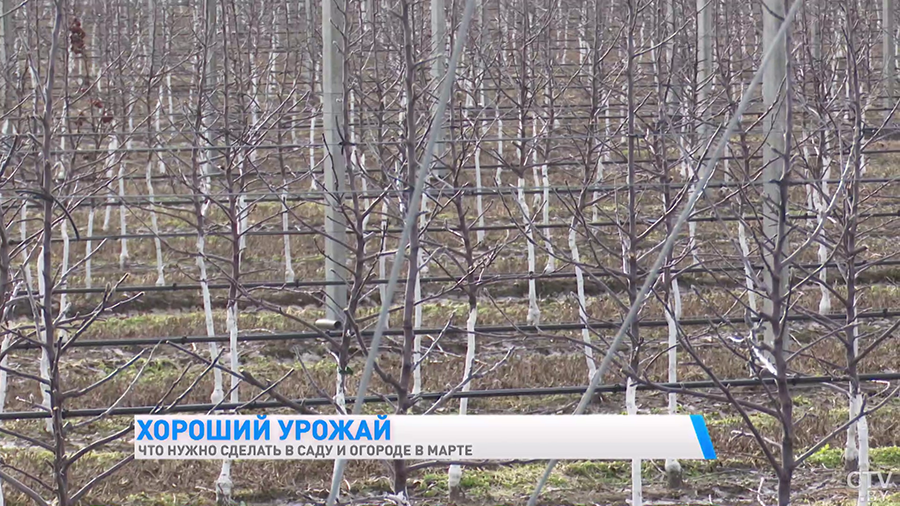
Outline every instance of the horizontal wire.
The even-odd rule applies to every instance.
[[[245,410],[288,408],[283,402],[275,400],[244,403],[228,403],[180,404],[164,410],[157,406],[62,409],[62,418],[83,418],[103,415],[116,416],[129,416],[160,413],[199,413],[240,409]],[[524,388],[509,388],[482,390],[429,392],[412,395],[409,401],[437,401],[443,399],[483,399],[511,397],[528,397],[583,394],[587,390],[586,386],[575,386]],[[776,378],[746,378],[658,383],[651,385],[640,383],[634,386],[637,390],[648,391],[663,389],[688,390],[700,389],[753,387],[773,385]],[[795,376],[786,378],[785,382],[792,386],[847,383],[854,379],[863,382],[879,382],[900,380],[900,373],[885,372],[870,374],[859,374],[855,379],[848,376]],[[43,411],[17,411],[0,413],[0,420],[21,420],[50,418],[50,413]],[[292,404],[311,407],[333,406],[335,399],[319,397],[293,399]],[[362,401],[368,404],[393,403],[398,399],[395,394],[365,396]],[[598,386],[593,390],[598,393],[621,393],[626,391],[626,384],[607,384]]]
[[[562,280],[576,278],[575,272],[553,272],[551,273],[517,274],[513,273],[481,274],[477,281],[478,286],[509,281],[540,280]],[[326,281],[322,280],[308,281],[296,280],[292,282],[240,282],[240,287],[247,289],[270,288],[274,289],[315,288],[329,286],[341,286],[348,283],[341,281]],[[117,292],[154,292],[177,291],[196,291],[204,288],[199,283],[169,283],[164,285],[127,285],[118,287]],[[672,268],[672,276],[733,272],[743,272],[744,266],[700,266],[680,269]],[[77,294],[84,295],[105,293],[107,289],[99,287],[72,287],[59,285],[53,290],[53,294]],[[418,278],[422,284],[457,284],[467,281],[466,277],[440,276]],[[793,265],[799,269],[813,270],[821,268],[839,268],[846,264],[832,261],[823,263],[798,263]],[[858,268],[887,267],[900,265],[900,260],[874,260],[857,262]],[[583,275],[598,278],[618,278],[625,277],[603,271],[592,272],[586,271]],[[232,288],[230,283],[207,283],[207,290],[224,290]],[[365,285],[375,285],[386,284],[387,280],[382,278],[374,278],[365,280]],[[759,264],[750,266],[756,271],[762,271],[766,266]],[[398,280],[402,285],[406,280]],[[642,276],[644,272],[639,272],[638,277]]]
[[[590,321],[533,325],[508,325],[476,326],[474,332],[481,335],[512,334],[522,337],[527,333],[560,332],[590,330],[604,330],[619,329],[620,321]],[[229,341],[230,335],[215,335],[183,336],[111,339],[79,339],[62,345],[77,348],[93,348],[143,346],[154,346],[161,343],[194,344]],[[341,337],[340,331],[324,331],[318,332],[275,332],[240,335],[237,340],[244,342],[302,340],[313,340],[322,339],[323,335]],[[744,315],[735,315],[731,318],[716,316],[679,318],[676,323],[683,327],[702,327],[724,325],[745,327]],[[413,335],[442,335],[465,334],[469,332],[467,328],[448,324],[446,327],[419,328],[412,329]],[[846,313],[833,313],[825,315],[812,316],[800,314],[790,314],[785,317],[787,322],[803,322],[818,321],[822,319],[837,320],[847,319]],[[900,310],[886,309],[863,311],[857,314],[857,319],[863,320],[900,317]],[[639,320],[638,325],[643,328],[660,328],[669,326],[668,320]],[[35,342],[23,342],[10,346],[14,349],[37,349],[42,346]],[[389,328],[384,330],[385,336],[403,336],[406,330],[402,328]],[[362,330],[359,336],[364,338],[373,336],[374,330]]]
[[[388,188],[380,190],[345,190],[337,192],[328,192],[320,190],[281,192],[224,192],[208,194],[201,193],[179,194],[128,194],[124,195],[112,194],[79,194],[59,195],[57,199],[84,200],[81,204],[68,208],[81,207],[90,207],[92,202],[98,207],[126,205],[140,203],[159,206],[176,205],[193,205],[198,198],[204,200],[208,198],[217,199],[242,196],[254,200],[253,204],[265,202],[281,202],[283,194],[286,202],[307,202],[325,199],[328,195],[372,197],[405,195],[409,190]],[[667,189],[676,190],[692,184],[691,182],[675,182],[669,183],[651,182],[653,183],[613,184],[595,184],[579,186],[560,185],[556,186],[526,186],[520,190],[527,194],[533,194],[547,192],[554,194],[577,194],[583,192],[614,192],[623,191],[633,186],[637,189]],[[433,201],[438,197],[448,197],[455,194],[466,195],[517,195],[521,188],[513,185],[502,187],[493,186],[469,187],[431,188],[426,193]],[[708,183],[707,188],[739,188],[763,186],[765,182],[756,180],[743,182],[721,180]],[[856,183],[867,184],[884,184],[900,182],[900,175],[893,177],[861,178],[851,180]],[[830,184],[840,182],[834,179],[795,179],[783,183],[789,186],[824,183]],[[31,195],[0,195],[0,202],[5,201],[34,200]]]
[[[197,238],[197,231],[183,232],[110,234],[72,237],[52,237],[50,242],[59,243],[67,242],[71,243],[108,240],[136,240]],[[490,232],[524,230],[528,228],[541,230],[568,229],[573,228],[570,223],[518,223],[503,225],[468,226],[468,232]],[[240,237],[322,236],[323,231],[312,228],[301,230],[266,230],[243,232]],[[712,217],[697,217],[687,220],[693,223],[729,222],[747,222],[758,221],[758,217],[716,216]],[[399,228],[371,228],[363,231],[363,236],[377,236],[385,233],[390,237],[401,232]],[[896,211],[881,213],[863,213],[858,215],[858,219],[889,218],[900,217],[900,208]],[[440,227],[430,226],[420,230],[420,233],[458,233],[463,230],[458,227]],[[601,228],[620,227],[621,223],[609,222],[587,222],[587,228]],[[804,215],[788,215],[789,219],[799,221],[819,219],[814,213]],[[204,231],[204,237],[233,237],[231,232]],[[21,240],[11,239],[7,242],[12,246],[22,244]],[[354,233],[353,229],[347,228],[345,232]],[[575,229],[581,228],[579,223]]]

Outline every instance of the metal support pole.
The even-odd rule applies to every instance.
[[[713,0],[697,0],[697,101],[700,108],[700,124],[697,132],[701,143],[705,143],[710,131],[707,121],[709,117],[707,103],[711,86],[711,81],[713,62],[713,41],[712,37],[713,23]]]
[[[347,285],[339,281],[346,281],[346,265],[347,253],[346,230],[347,224],[343,209],[346,173],[346,163],[341,142],[345,134],[344,101],[344,39],[341,29],[344,25],[345,0],[324,0],[322,11],[323,62],[322,74],[323,123],[325,144],[324,165],[324,185],[326,193],[325,222],[325,272],[326,282],[333,283],[326,286],[326,319],[344,322],[344,311],[347,301]]]
[[[434,88],[439,89],[441,79],[446,75],[446,43],[447,36],[444,0],[431,0],[431,17],[432,51],[433,58],[431,70],[431,76]],[[446,148],[443,142],[445,125],[443,119],[436,125],[435,135],[438,150],[434,159],[437,177],[444,177],[447,173],[445,158]]]
[[[0,69],[3,69],[0,73],[0,110],[8,112],[10,103],[9,98],[9,92],[10,76],[9,69],[14,65],[10,60],[12,54],[13,42],[15,35],[12,24],[11,0],[0,0],[0,13],[4,14],[0,19]],[[2,134],[6,135],[8,132],[4,130]],[[7,122],[4,122],[4,128]]]
[[[778,317],[774,314],[776,307],[782,306],[788,280],[786,267],[781,261],[787,257],[787,242],[784,237],[787,232],[784,213],[787,175],[788,167],[786,158],[788,126],[787,77],[787,47],[785,38],[775,39],[785,15],[785,0],[765,0],[763,8],[763,46],[765,50],[772,49],[773,57],[771,64],[765,68],[763,79],[763,99],[768,113],[764,119],[765,144],[763,150],[763,197],[762,208],[764,241],[762,245],[762,255],[765,266],[763,276],[767,293],[763,305],[763,313],[770,317]],[[769,346],[776,340],[775,330],[771,322],[763,322],[764,340]]]
[[[214,101],[217,84],[217,62],[215,44],[215,40],[217,25],[217,6],[218,0],[206,0],[204,5],[205,15],[205,69],[201,91],[204,96],[201,122],[204,137],[211,148],[205,153],[202,170],[204,191],[210,192],[208,176],[212,171],[213,161],[216,155],[216,150],[212,148],[217,144],[217,135],[214,130],[216,108]]]
[[[813,65],[817,65],[821,59],[822,52],[821,33],[822,29],[820,19],[822,0],[813,0],[809,7],[811,14],[809,24],[809,35],[811,56],[813,61]]]
[[[883,0],[882,7],[882,30],[883,44],[882,55],[885,101],[884,108],[886,109],[885,114],[889,116],[896,100],[894,96],[895,64],[895,56],[896,48],[894,39],[895,23],[894,19],[895,13],[895,0]]]

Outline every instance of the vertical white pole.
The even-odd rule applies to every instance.
[[[764,104],[769,111],[764,120],[764,131],[767,139],[763,149],[763,200],[762,204],[763,232],[766,239],[763,249],[764,271],[764,281],[770,292],[763,302],[763,313],[771,315],[774,311],[774,301],[786,290],[787,272],[778,259],[785,257],[787,242],[781,240],[782,181],[786,170],[784,155],[787,146],[786,139],[788,124],[786,92],[787,48],[785,38],[775,39],[785,15],[785,0],[765,0],[763,10],[763,30],[764,48],[774,47],[772,61],[765,69],[762,83]],[[774,328],[766,321],[763,325],[766,343],[771,344],[775,339]]]
[[[326,286],[326,318],[343,321],[343,312],[347,298],[345,261],[347,257],[346,244],[346,219],[342,211],[343,193],[345,186],[346,163],[342,153],[341,143],[345,132],[344,117],[344,82],[344,41],[341,29],[344,25],[345,0],[323,0],[322,5],[322,35],[323,45],[322,84],[323,126],[326,149],[323,162],[326,197],[325,220],[325,277],[330,284]]]

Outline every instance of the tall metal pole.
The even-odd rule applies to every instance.
[[[204,19],[199,22],[205,24],[205,44],[203,56],[205,60],[204,74],[202,80],[203,84],[200,89],[202,105],[201,112],[201,120],[202,136],[206,141],[208,148],[214,147],[218,141],[217,135],[214,129],[216,118],[215,96],[217,85],[217,63],[215,43],[217,24],[217,12],[218,0],[205,0],[204,7]],[[202,192],[211,193],[210,182],[210,177],[217,151],[213,149],[206,149],[201,166],[201,173],[202,177],[201,184]]]
[[[326,318],[343,322],[343,312],[347,302],[346,267],[347,252],[346,239],[346,219],[342,207],[346,182],[346,163],[341,142],[346,131],[344,123],[344,60],[345,56],[344,39],[341,29],[344,25],[345,0],[324,0],[322,6],[322,27],[323,53],[322,78],[323,121],[325,148],[324,161],[325,213],[325,278],[330,283],[326,287]]]
[[[763,150],[763,197],[762,208],[764,241],[762,247],[765,267],[763,278],[768,293],[764,300],[763,311],[768,317],[778,318],[774,313],[777,307],[782,307],[784,294],[787,288],[787,268],[781,261],[787,256],[786,225],[785,220],[787,164],[786,153],[789,115],[787,105],[787,47],[785,38],[776,38],[785,16],[785,0],[765,0],[763,8],[763,50],[773,50],[772,62],[766,67],[763,77],[763,98],[767,113],[764,121],[765,143]],[[775,327],[769,322],[763,322],[764,341],[770,345],[776,340]]]
[[[896,47],[894,39],[894,31],[895,23],[894,19],[895,11],[895,0],[883,0],[882,7],[882,30],[883,44],[882,55],[885,102],[884,107],[886,110],[885,115],[889,116],[896,100],[894,96],[895,62],[895,55]]]
[[[433,60],[431,70],[431,76],[436,91],[439,87],[439,82],[445,77],[446,57],[446,39],[447,35],[444,0],[431,0],[431,17],[432,51]],[[442,177],[447,174],[444,158],[446,151],[444,144],[444,121],[442,120],[435,131],[436,140],[435,167],[437,176]]]
[[[10,75],[9,70],[12,65],[10,61],[15,34],[12,28],[11,19],[14,13],[10,12],[12,2],[9,0],[0,0],[0,13],[4,14],[0,20],[0,69],[2,69],[2,73],[0,73],[0,110],[5,111],[9,111],[9,91]],[[6,135],[8,133],[7,128],[9,120],[4,121],[2,134]]]
[[[713,0],[697,0],[697,77],[697,102],[702,111],[700,115],[700,125],[697,131],[701,144],[705,143],[710,129],[707,123],[708,115],[706,104],[710,91],[713,60],[713,42],[712,38],[713,20]]]

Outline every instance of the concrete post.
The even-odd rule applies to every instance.
[[[344,123],[344,38],[340,30],[344,25],[345,0],[322,0],[322,37],[323,43],[322,86],[323,128],[325,143],[324,163],[325,211],[325,265],[326,289],[326,318],[344,322],[344,309],[347,303],[346,266],[347,253],[346,240],[346,219],[342,207],[346,182],[346,162],[341,141],[346,130]]]

